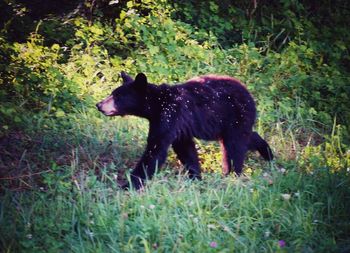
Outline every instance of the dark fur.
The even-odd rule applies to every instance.
[[[146,150],[135,168],[131,173],[131,179],[133,186],[137,189],[143,186],[145,178],[151,178],[157,166],[160,167],[165,161],[168,148],[172,146],[179,159],[188,168],[190,178],[201,178],[201,171],[193,138],[208,140],[220,140],[223,154],[223,173],[227,174],[234,171],[237,175],[241,174],[246,153],[249,150],[258,151],[264,159],[269,160],[274,159],[269,145],[257,133],[252,131],[256,116],[256,109],[254,99],[244,86],[236,79],[225,76],[208,75],[192,79],[183,84],[171,86],[164,84],[158,86],[148,83],[145,74],[138,74],[134,80],[123,72],[122,76],[124,84],[112,92],[115,107],[118,111],[113,115],[134,115],[148,119],[150,124]]]

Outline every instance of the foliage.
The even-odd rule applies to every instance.
[[[102,96],[105,90],[111,90],[118,81],[118,73],[122,70],[134,73],[143,71],[147,73],[153,82],[180,82],[195,75],[207,73],[221,73],[235,76],[245,81],[257,99],[262,117],[262,126],[272,121],[282,121],[291,117],[300,119],[307,128],[313,127],[316,120],[318,128],[329,132],[334,117],[346,128],[349,124],[349,75],[342,68],[338,68],[340,61],[346,60],[342,55],[347,49],[343,43],[338,42],[333,56],[320,50],[320,45],[311,36],[291,35],[279,52],[273,51],[274,46],[262,35],[256,40],[245,38],[242,43],[222,49],[217,41],[223,41],[225,30],[232,30],[232,24],[238,25],[239,30],[252,32],[267,27],[263,17],[267,7],[262,1],[257,7],[256,12],[261,12],[255,21],[251,14],[247,23],[239,10],[253,11],[239,1],[236,5],[230,5],[226,2],[218,3],[214,1],[202,2],[198,8],[191,8],[196,1],[186,2],[174,1],[175,10],[165,1],[129,1],[125,3],[112,3],[110,7],[117,8],[119,15],[111,25],[98,20],[85,19],[76,17],[68,20],[60,27],[51,19],[37,22],[35,31],[31,32],[26,42],[9,42],[9,31],[3,30],[1,53],[4,62],[1,66],[1,101],[11,103],[4,106],[1,112],[6,120],[11,120],[14,101],[20,101],[20,106],[32,110],[45,110],[56,116],[72,110],[82,102],[91,103]],[[309,7],[296,3],[285,1],[283,5],[272,5],[273,11],[285,13],[288,7],[295,6],[287,12],[293,28],[298,31],[312,25],[303,19],[297,25],[296,17],[305,15]],[[178,17],[187,22],[191,16],[199,17],[196,23],[187,24],[174,18]],[[75,33],[52,39],[55,33],[49,29],[59,29],[62,34]],[[234,16],[240,23],[230,21],[227,16]],[[95,11],[98,18],[98,7],[103,5],[97,5],[91,11]],[[11,5],[14,11],[19,12],[17,7]],[[197,29],[195,25],[209,29]],[[202,8],[206,3],[210,9]],[[197,11],[201,11],[205,15],[198,15]],[[278,35],[276,29],[271,34]]]
[[[132,252],[171,251],[224,251],[253,252],[336,252],[348,250],[349,218],[349,191],[350,95],[349,56],[350,34],[348,30],[349,5],[348,1],[242,1],[191,0],[119,1],[50,1],[49,5],[41,1],[8,0],[0,4],[0,68],[0,248],[7,252],[71,251],[75,252],[122,251]],[[183,176],[184,170],[172,153],[165,169],[142,193],[120,191],[118,185],[126,180],[125,174],[132,168],[143,150],[148,126],[146,120],[131,118],[106,119],[97,113],[94,104],[120,84],[119,73],[123,70],[133,75],[144,71],[153,83],[177,83],[200,74],[213,73],[235,76],[245,83],[256,99],[259,115],[255,129],[268,140],[276,155],[276,161],[268,165],[252,154],[246,160],[245,177],[238,179],[220,177],[221,154],[218,144],[196,141],[205,178],[202,182],[190,182]]]

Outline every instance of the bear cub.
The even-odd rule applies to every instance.
[[[133,115],[149,119],[149,130],[146,148],[140,160],[130,174],[132,186],[136,189],[143,187],[145,180],[152,177],[157,167],[161,166],[165,161],[169,147],[172,146],[179,159],[188,171],[190,178],[201,179],[201,170],[195,145],[194,138],[212,141],[217,139],[220,143],[223,155],[223,174],[228,174],[233,171],[238,175],[242,174],[243,163],[248,150],[259,152],[265,160],[269,161],[273,159],[272,151],[266,141],[252,130],[256,117],[256,107],[253,97],[239,80],[228,76],[208,75],[193,78],[182,84],[172,85],[163,84],[159,85],[148,83],[147,78],[143,73],[139,73],[134,79],[122,71],[123,84],[112,92],[112,94],[97,104],[97,109],[107,116],[114,116]]]

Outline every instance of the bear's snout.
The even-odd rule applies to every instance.
[[[97,109],[105,115],[108,116],[113,116],[117,115],[117,109],[114,104],[114,101],[113,96],[110,96],[100,102],[96,104]]]
[[[100,102],[96,104],[97,110],[103,113],[104,115],[105,113],[102,108],[102,102]]]

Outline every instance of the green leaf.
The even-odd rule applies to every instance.
[[[158,53],[159,51],[159,47],[157,46],[149,46],[149,51],[151,55],[154,55]]]
[[[51,47],[52,50],[57,51],[61,48],[60,47],[58,44],[53,44]]]
[[[65,112],[61,110],[58,110],[55,114],[56,117],[64,117],[65,116]]]
[[[133,2],[132,1],[128,1],[127,4],[127,8],[132,8],[133,6]]]

